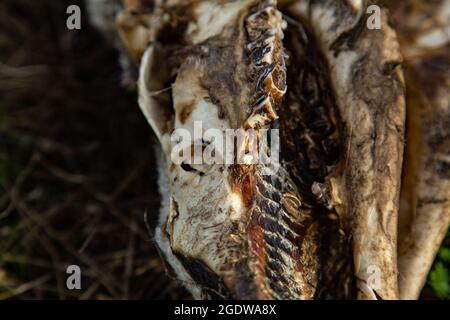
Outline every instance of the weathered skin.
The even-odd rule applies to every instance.
[[[398,258],[400,299],[417,299],[423,286],[437,251],[450,225],[450,68],[450,2],[445,0],[429,1],[430,2],[417,1],[387,2],[393,15],[395,26],[398,31],[406,68],[408,129],[406,138],[407,142],[401,199],[400,213]]]
[[[381,31],[365,29],[365,4],[359,1],[280,1],[278,8],[276,1],[179,1],[131,1],[118,18],[122,38],[136,65],[140,65],[139,94],[140,105],[161,143],[163,154],[161,161],[161,192],[165,197],[156,234],[156,241],[179,278],[197,298],[218,298],[297,299],[332,298],[398,299],[397,274],[397,218],[403,148],[405,107],[402,73],[398,66],[402,61],[394,31],[390,28],[383,10]],[[204,128],[232,129],[241,128],[257,130],[280,128],[282,150],[279,169],[269,176],[261,174],[268,166],[257,164],[214,165],[176,165],[171,162],[170,135],[174,129],[183,128],[193,132],[195,121],[202,121]],[[379,279],[371,280],[375,272]]]
[[[348,223],[348,230],[352,237],[354,266],[359,298],[370,298],[394,299],[398,297],[397,285],[396,250],[397,217],[403,147],[404,121],[405,111],[403,81],[400,69],[395,67],[402,62],[395,34],[388,25],[386,14],[382,13],[382,30],[370,30],[366,28],[365,19],[358,14],[362,9],[365,13],[365,7],[362,2],[352,1],[356,5],[353,13],[351,6],[335,1],[314,2],[309,6],[304,2],[300,1],[292,5],[291,13],[309,22],[329,65],[332,83],[335,91],[340,115],[344,124],[342,136],[340,141],[346,152],[341,171],[331,177],[336,179],[334,185],[336,190],[331,191],[338,197],[332,199],[341,218]],[[370,283],[370,277],[374,270],[381,271],[380,283]]]

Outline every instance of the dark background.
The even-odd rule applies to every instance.
[[[136,94],[120,86],[121,72],[116,52],[88,23],[87,15],[80,1],[42,0],[0,0],[0,298],[63,299],[71,298],[92,299],[131,299],[178,298],[186,296],[165,273],[165,268],[153,244],[144,220],[145,211],[149,221],[155,221],[158,215],[159,197],[157,190],[152,133],[137,105]],[[81,30],[69,31],[66,27],[66,7],[71,4],[80,4],[83,9]],[[80,265],[82,273],[82,291],[70,291],[66,289],[66,267],[73,264]]]

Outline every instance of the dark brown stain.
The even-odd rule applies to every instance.
[[[194,102],[190,102],[192,103],[183,104],[180,106],[179,107],[180,112],[179,117],[180,122],[183,124],[185,124],[188,119],[191,115],[194,110],[195,110],[195,106]]]

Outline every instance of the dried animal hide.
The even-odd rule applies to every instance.
[[[399,217],[399,245],[398,258],[400,298],[405,299],[416,299],[419,295],[437,251],[450,225],[450,17],[450,0],[425,1],[415,1],[387,2],[396,23],[406,67],[407,99],[407,141]]]
[[[429,224],[433,230],[439,229],[439,235],[434,239],[410,226],[422,225],[408,216],[411,209],[399,204],[405,130],[405,84],[400,66],[407,46],[400,48],[396,33],[389,24],[387,10],[381,9],[381,29],[367,29],[367,1],[246,0],[232,1],[154,0],[125,1],[125,8],[117,18],[121,38],[136,66],[140,66],[139,89],[139,104],[161,144],[160,187],[164,197],[155,239],[180,281],[198,298],[279,299],[391,299],[416,297],[448,221],[435,221]],[[172,158],[171,134],[177,129],[186,129],[194,135],[196,121],[201,121],[204,129],[253,129],[259,134],[268,129],[279,129],[281,148],[280,159],[275,167],[264,164],[173,164]],[[436,180],[447,192],[442,191],[444,203],[432,203],[437,209],[432,215],[422,214],[418,220],[448,216],[448,179],[442,171],[429,171],[425,166],[432,161],[444,171],[448,162],[448,135],[439,140],[429,129],[430,122],[436,121],[443,125],[446,120],[424,116],[422,106],[410,107],[417,111],[408,124],[415,119],[421,135],[408,150],[442,150],[441,155],[424,153],[420,161],[407,151],[402,200],[427,198]],[[402,249],[408,241],[416,241],[424,236],[434,252],[423,255],[414,249]],[[407,266],[414,258],[423,264],[419,282]],[[435,111],[439,100],[448,112],[448,95],[439,91],[441,95],[433,95]],[[397,233],[400,237],[399,263],[397,257]],[[212,141],[196,141],[202,144],[206,148]],[[399,294],[397,265],[400,269],[400,290]],[[422,84],[408,80],[408,87]],[[410,169],[414,178],[408,182]],[[399,211],[402,225],[398,226]]]

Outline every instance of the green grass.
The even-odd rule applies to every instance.
[[[439,251],[434,264],[430,273],[428,277],[428,283],[435,293],[438,298],[443,299],[450,299],[450,247],[446,246],[445,243],[448,243],[448,239],[450,239],[450,230],[447,234],[447,239],[442,246]]]

